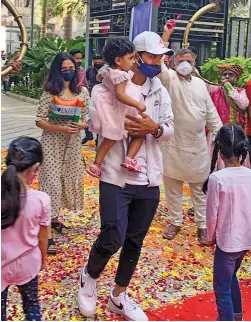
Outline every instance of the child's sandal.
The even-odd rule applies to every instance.
[[[142,172],[142,168],[138,163],[136,159],[132,159],[127,156],[126,156],[124,161],[121,165],[121,167],[128,169],[129,171],[136,172]]]

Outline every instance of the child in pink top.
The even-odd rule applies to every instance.
[[[40,142],[34,138],[26,137],[21,137],[12,141],[8,150],[8,154],[6,160],[7,168],[2,175],[1,180],[2,187],[1,200],[1,320],[6,321],[6,304],[9,285],[17,285],[22,296],[24,313],[27,321],[41,321],[40,309],[38,299],[38,274],[45,266],[47,252],[48,234],[47,230],[51,220],[51,205],[50,198],[46,193],[34,190],[29,188],[28,184],[36,174],[43,159],[42,148]]]
[[[216,248],[214,260],[214,289],[218,311],[220,321],[227,321],[242,320],[242,310],[241,295],[238,280],[236,274],[247,251],[251,249],[251,170],[242,165],[247,156],[248,148],[248,141],[242,128],[237,125],[225,125],[219,131],[216,138],[211,167],[211,174],[208,181],[204,185],[204,192],[207,192],[207,207],[206,211],[207,221],[208,237],[209,243],[216,243]],[[217,158],[219,153],[225,164],[225,168],[219,171],[213,173],[217,162]]]
[[[111,38],[105,46],[102,52],[106,65],[100,69],[97,77],[102,80],[102,84],[95,86],[93,89],[89,107],[89,111],[93,126],[92,130],[104,138],[102,142],[98,148],[94,164],[93,164],[85,170],[92,176],[99,177],[101,170],[101,164],[109,150],[117,141],[122,139],[127,136],[124,127],[126,113],[137,117],[138,112],[144,112],[146,108],[143,102],[144,100],[142,95],[134,90],[132,85],[130,87],[132,75],[131,69],[135,63],[135,48],[132,42],[122,37],[118,38]],[[140,172],[142,167],[136,162],[135,156],[139,150],[145,138],[132,138],[129,147],[127,155],[121,166],[133,171]]]

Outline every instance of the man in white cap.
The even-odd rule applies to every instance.
[[[139,306],[127,296],[126,289],[129,284],[139,259],[143,241],[151,224],[159,203],[159,186],[162,181],[162,156],[159,146],[159,141],[168,141],[173,134],[173,117],[170,98],[167,91],[156,76],[160,73],[160,64],[162,55],[169,51],[164,45],[160,37],[152,32],[144,32],[136,37],[133,42],[135,46],[138,63],[135,67],[132,82],[135,86],[135,91],[139,91],[143,95],[147,113],[141,113],[141,119],[129,116],[124,126],[131,136],[142,136],[146,138],[137,156],[142,169],[141,173],[130,172],[120,166],[121,161],[125,157],[127,150],[126,140],[119,141],[109,151],[102,165],[100,184],[100,205],[101,231],[91,250],[87,264],[81,270],[79,285],[78,300],[80,310],[85,317],[95,314],[97,293],[96,286],[96,280],[103,271],[112,255],[122,248],[115,280],[115,286],[111,288],[109,300],[109,309],[122,316],[127,320],[138,321],[148,321],[147,316]],[[91,95],[95,95],[95,86]],[[93,125],[89,119],[89,128]]]
[[[220,118],[208,92],[206,85],[200,78],[191,76],[195,65],[195,55],[190,49],[179,49],[175,55],[175,70],[169,69],[162,63],[161,82],[168,89],[172,102],[174,117],[174,135],[170,141],[162,144],[161,147],[163,155],[164,171],[163,179],[165,188],[166,199],[168,207],[170,223],[163,236],[171,241],[181,229],[183,222],[182,195],[182,187],[184,182],[188,182],[191,190],[191,195],[194,207],[195,217],[195,222],[197,226],[197,234],[199,242],[203,245],[207,245],[206,214],[206,196],[202,191],[203,184],[208,177],[210,168],[210,159],[206,140],[205,125],[212,133],[216,134],[222,125]],[[163,36],[163,40],[167,42],[173,30],[168,28],[165,24]]]

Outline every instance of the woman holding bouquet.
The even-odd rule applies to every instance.
[[[83,172],[84,168],[83,159],[81,153],[81,140],[80,131],[87,127],[83,119],[86,114],[89,96],[88,91],[85,87],[78,87],[78,69],[75,61],[72,55],[64,52],[57,54],[52,64],[46,84],[38,106],[36,117],[36,123],[43,131],[41,142],[43,147],[44,159],[39,178],[39,190],[43,191],[50,195],[52,203],[52,227],[60,233],[65,227],[58,219],[60,208],[66,208],[72,210],[79,210],[83,209],[84,190],[83,189]],[[72,107],[76,108],[76,99],[82,99],[83,104],[79,122],[74,122],[68,117]],[[72,147],[67,165],[67,170],[62,177],[64,155],[66,146],[70,135],[75,135],[74,142]],[[56,254],[57,250],[51,233],[49,234],[48,253]],[[55,104],[55,100],[60,101],[61,106]]]

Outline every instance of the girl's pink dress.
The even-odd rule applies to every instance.
[[[49,226],[51,222],[51,199],[46,193],[39,191],[30,189],[25,192],[20,193],[21,203],[23,206],[19,213],[18,217],[13,225],[1,231],[1,293],[5,290],[8,285],[22,285],[27,283],[37,276],[41,268],[42,261],[41,252],[39,246],[39,232],[41,226]]]
[[[136,108],[125,105],[117,100],[115,93],[115,85],[127,81],[126,90],[126,94],[136,100],[143,102],[143,98],[139,91],[135,92],[132,85],[131,80],[133,73],[132,71],[127,72],[116,69],[113,69],[106,65],[99,70],[99,74],[102,78],[102,84],[97,85],[93,88],[89,106],[89,111],[92,123],[92,131],[102,136],[102,137],[117,141],[121,140],[128,135],[124,129],[125,115],[128,114],[138,117],[138,112]]]

